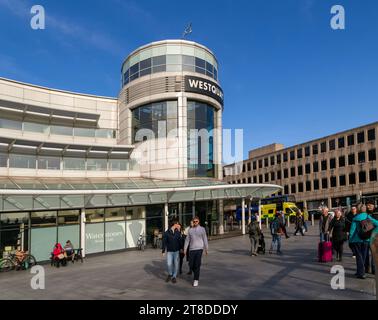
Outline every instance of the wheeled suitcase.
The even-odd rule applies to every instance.
[[[329,239],[326,241],[320,241],[318,247],[318,258],[319,262],[323,262],[324,263],[328,262],[332,262],[332,245],[331,240],[330,242]]]

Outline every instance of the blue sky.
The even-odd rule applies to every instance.
[[[219,76],[225,95],[224,128],[244,128],[244,157],[250,149],[277,141],[289,146],[378,120],[378,0],[260,0],[238,1],[156,1],[150,0],[128,1],[124,0],[84,1],[0,0],[0,76],[44,86],[74,91],[109,96],[117,96],[120,86],[120,66],[126,55],[138,46],[157,40],[179,38],[188,22],[193,23],[193,32],[188,39],[204,44],[214,51],[220,63]],[[46,30],[33,31],[30,27],[30,8],[35,4],[44,5],[46,12]],[[335,31],[330,28],[330,8],[336,4],[343,4],[346,12],[346,29]]]

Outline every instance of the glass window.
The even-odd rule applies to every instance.
[[[277,171],[277,179],[280,180],[281,180],[282,176],[282,175],[281,171]]]
[[[322,181],[322,189],[327,189],[328,187],[328,179],[327,178],[323,178]]]
[[[52,125],[50,128],[50,130],[51,134],[64,135],[72,136],[73,134],[73,127],[61,126],[56,126]]]
[[[298,167],[298,176],[304,175],[303,174],[303,166],[301,165],[299,166]]]
[[[85,170],[85,159],[81,158],[72,158],[67,157],[63,158],[63,169],[66,170]]]
[[[88,158],[87,161],[87,170],[102,171],[106,171],[107,169],[107,159],[102,159]]]
[[[114,208],[105,208],[105,221],[121,221],[125,219],[125,207],[118,207]]]
[[[339,137],[338,140],[338,148],[344,148],[345,146],[345,138],[343,137]]]
[[[327,160],[322,160],[321,163],[321,170],[323,171],[327,170]]]
[[[376,149],[372,149],[368,151],[368,155],[369,161],[376,161]]]
[[[270,158],[270,164],[271,166],[275,165],[275,158],[276,157],[272,156]]]
[[[349,185],[353,185],[356,184],[356,177],[355,173],[350,173],[349,176]]]
[[[341,175],[340,177],[339,175],[339,185],[341,186],[345,186],[346,184],[346,177],[345,175]]]
[[[76,136],[91,137],[95,137],[95,129],[91,128],[76,128],[75,126],[74,131],[74,135]]]
[[[58,170],[60,169],[60,158],[58,157],[51,157],[39,156],[38,159],[38,169]]]
[[[365,158],[365,151],[361,151],[363,152],[359,152],[358,155],[358,163],[365,163],[366,159]]]
[[[49,132],[49,126],[44,124],[35,123],[29,122],[24,122],[23,127],[24,131],[41,133],[46,134],[50,133]]]
[[[161,65],[159,66],[154,66],[152,70],[152,73],[165,72],[166,70],[166,65]]]
[[[115,171],[128,170],[128,160],[124,159],[109,159],[109,170],[111,171]]]
[[[288,153],[286,152],[284,153],[283,154],[283,162],[287,162],[288,160]]]
[[[182,63],[182,56],[180,55],[175,55],[171,54],[173,55],[167,55],[166,58],[166,64],[181,65]]]
[[[348,146],[354,145],[355,141],[354,143],[354,135],[352,134],[351,136],[350,134],[347,138]]]
[[[334,176],[330,178],[330,184],[331,188],[336,187],[337,187],[337,180],[335,176]]]
[[[295,173],[296,173],[295,167],[292,167],[290,170],[290,175],[291,177],[295,177]]]
[[[366,142],[365,141],[365,132],[363,131],[359,132],[357,134],[357,142],[358,144]]]
[[[322,142],[320,146],[321,146],[321,153],[325,153],[327,150],[326,146],[327,146],[326,142]]]
[[[319,154],[318,153],[318,144],[314,144],[312,147],[312,151],[313,155]]]
[[[319,164],[317,161],[313,163],[313,172],[318,172],[319,170]]]
[[[195,57],[193,56],[183,55],[182,58],[182,63],[185,65],[194,66],[195,64]]]
[[[253,161],[253,170],[256,170],[257,168],[257,162],[255,161]]]
[[[299,182],[301,183],[298,183],[298,192],[302,193],[304,190],[304,186],[303,182]]]
[[[20,168],[35,169],[36,167],[36,156],[32,155],[11,154],[10,154],[9,157],[9,167],[12,168]]]
[[[331,151],[335,150],[336,146],[335,139],[333,139],[329,141],[329,150]]]
[[[275,179],[275,172],[271,172],[271,181],[274,181]]]
[[[2,153],[0,153],[0,167],[7,167],[8,154]]]
[[[299,149],[297,149],[297,158],[300,159],[303,157],[303,149],[301,148]]]
[[[269,159],[268,158],[264,158],[264,167],[268,167],[269,165]]]
[[[148,69],[141,70],[140,73],[140,77],[151,74],[152,73],[152,69],[150,68],[146,68]]]
[[[359,183],[366,183],[366,172],[364,171],[360,171],[359,174]]]
[[[153,59],[150,58],[140,61],[140,70],[147,69],[147,68],[151,68],[152,64],[152,60]]]
[[[311,166],[309,163],[305,165],[305,172],[306,174],[310,174],[311,172]]]
[[[137,206],[133,207],[127,207],[126,210],[126,219],[129,220],[140,219],[144,219],[146,214],[146,211],[145,206]]]
[[[277,157],[277,164],[281,164],[281,154],[278,154]]]
[[[286,185],[284,187],[284,192],[285,194],[289,194],[289,187],[290,186]]]
[[[96,129],[96,134],[95,132],[96,137],[101,138],[116,138],[116,130],[110,129]]]
[[[306,191],[311,191],[311,181],[306,181]]]
[[[130,74],[131,76],[139,72],[139,63],[134,64],[133,66],[131,66],[130,70]]]
[[[291,193],[294,194],[296,193],[296,184],[291,184]]]
[[[103,222],[104,220],[104,208],[100,208],[102,209],[85,209],[85,215],[86,223],[92,223]]]
[[[377,170],[375,169],[373,169],[369,171],[369,180],[370,182],[374,182],[377,181]]]
[[[58,211],[58,225],[72,225],[79,224],[80,222],[80,210],[61,210],[63,211]]]
[[[319,181],[320,180],[316,179],[313,181],[314,189],[315,190],[319,190]]]
[[[196,57],[195,60],[195,66],[200,68],[204,69],[206,68],[206,64],[205,60]]]
[[[34,227],[47,227],[56,226],[57,220],[57,212],[55,211],[42,211],[40,212],[31,212],[31,226]]]
[[[156,56],[152,58],[152,65],[155,66],[166,65],[166,55],[159,55],[161,56]]]
[[[348,165],[354,165],[355,163],[355,154],[353,153],[354,154],[349,154],[348,157]]]
[[[310,156],[310,146],[306,146],[305,149],[305,155],[306,157]]]
[[[21,121],[17,121],[5,119],[0,119],[0,128],[9,129],[18,130],[22,130],[22,123]]]
[[[284,169],[284,179],[288,178],[288,169],[286,169],[288,168]]]
[[[340,156],[339,159],[339,167],[345,167],[346,163],[346,161],[345,156]]]
[[[293,150],[291,151],[290,152],[290,160],[295,160],[295,151]]]
[[[376,139],[376,137],[375,128],[368,130],[368,141],[372,141]]]
[[[266,183],[269,182],[269,174],[267,173],[265,173],[264,178],[264,180]]]

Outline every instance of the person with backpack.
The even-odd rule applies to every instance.
[[[374,230],[378,227],[378,221],[371,217],[366,213],[366,206],[361,203],[358,207],[358,214],[354,218],[351,225],[349,242],[353,245],[356,255],[356,263],[357,271],[355,275],[360,279],[365,279],[365,262],[370,243],[370,239]]]
[[[279,219],[279,213],[277,213],[274,219],[271,223],[270,225],[270,229],[272,237],[272,241],[271,246],[269,252],[269,254],[272,254],[274,246],[276,246],[277,250],[277,254],[282,254],[281,247],[281,237],[283,233],[282,224]]]
[[[259,244],[259,240],[261,233],[261,231],[255,214],[254,213],[251,217],[251,221],[248,225],[248,230],[251,246],[250,256],[256,256],[258,255],[257,252]]]
[[[336,260],[341,262],[342,260],[343,250],[344,240],[345,242],[347,236],[346,233],[345,219],[342,217],[342,213],[340,209],[336,209],[335,212],[335,217],[331,222],[329,228],[332,235],[332,247],[334,251],[336,254]]]
[[[299,231],[303,237],[304,235],[303,229],[304,223],[303,216],[300,210],[299,210],[296,215],[295,224],[296,230],[295,228],[294,236],[296,236]]]
[[[370,273],[374,275],[375,273],[375,264],[371,249],[369,247],[369,251],[368,249],[366,257],[365,262],[365,273]],[[375,202],[372,200],[368,200],[366,204],[366,211],[369,216],[377,220],[377,216],[375,210]]]

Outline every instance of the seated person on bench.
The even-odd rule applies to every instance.
[[[64,248],[65,254],[66,252],[66,257],[68,258],[72,258],[73,261],[74,257],[74,249],[73,245],[70,240],[68,240],[65,245]]]

